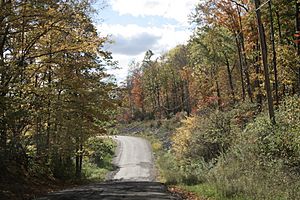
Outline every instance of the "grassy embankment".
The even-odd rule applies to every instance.
[[[249,103],[243,103],[222,111],[216,110],[206,110],[205,114],[184,119],[184,117],[175,117],[169,120],[136,122],[122,129],[130,133],[140,135],[150,140],[155,154],[157,167],[159,171],[159,179],[175,190],[184,190],[198,194],[200,199],[227,200],[231,199],[236,200],[260,199],[269,200],[296,200],[300,198],[300,102],[298,97],[291,97],[283,100],[276,112],[276,124],[270,123],[266,112],[256,113],[256,105]]]

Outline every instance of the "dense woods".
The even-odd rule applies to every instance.
[[[240,1],[210,0],[198,4],[191,18],[195,26],[193,35],[187,44],[178,46],[157,59],[150,59],[154,56],[151,50],[146,52],[144,60],[140,63],[133,63],[125,87],[127,91],[129,109],[124,114],[131,118],[142,118],[166,117],[184,110],[189,116],[191,112],[195,113],[204,103],[216,103],[220,109],[238,102],[245,101],[256,102],[259,111],[265,102],[268,102],[270,116],[275,123],[273,104],[277,105],[285,96],[299,93],[300,87],[299,76],[299,58],[298,54],[299,42],[299,34],[296,25],[299,16],[299,4],[295,1],[267,1],[262,4],[258,1]]]
[[[157,155],[162,174],[167,183],[193,185],[186,188],[193,191],[201,190],[200,194],[215,192],[214,199],[299,199],[300,177],[299,142],[300,130],[299,105],[300,84],[299,27],[299,1],[271,0],[267,1],[231,0],[208,0],[199,2],[191,16],[194,32],[187,44],[179,45],[158,58],[149,49],[141,63],[133,63],[127,81],[123,84],[124,106],[121,111],[120,119],[126,122],[141,120],[157,120],[152,126],[161,130],[170,129],[159,135],[159,131],[149,131],[166,143],[166,137],[170,140],[164,152]],[[178,117],[185,115],[178,128]]]
[[[89,1],[82,0],[74,1],[26,0],[22,1],[14,0],[0,0],[0,127],[0,180],[5,182],[10,180],[14,181],[13,177],[20,179],[24,176],[56,177],[62,179],[81,176],[82,162],[84,152],[84,145],[90,136],[105,134],[107,126],[111,120],[115,104],[113,97],[116,86],[110,82],[103,66],[113,65],[110,53],[103,50],[103,46],[107,38],[99,37],[89,15],[93,12]]]

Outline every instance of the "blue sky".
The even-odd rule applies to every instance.
[[[109,70],[110,73],[114,74],[119,82],[124,81],[127,75],[129,63],[133,60],[138,61],[142,60],[146,51],[150,49],[158,56],[164,53],[179,44],[185,43],[189,38],[191,31],[188,21],[188,15],[193,11],[195,4],[200,0],[105,0],[106,5],[104,9],[99,9],[104,5],[100,0],[94,5],[99,14],[93,18],[99,32],[102,36],[109,36],[113,42],[112,44],[106,46],[107,50],[111,51],[115,60],[119,62],[119,70]]]

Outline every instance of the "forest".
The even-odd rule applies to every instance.
[[[59,179],[81,178],[83,155],[88,154],[83,149],[87,142],[92,136],[104,134],[109,124],[113,119],[113,115],[116,105],[114,95],[116,87],[105,70],[105,66],[111,66],[115,65],[110,52],[103,50],[104,43],[109,39],[100,37],[91,19],[92,8],[90,1],[30,0],[20,1],[16,0],[0,0],[0,7],[0,134],[0,196],[6,195],[5,192],[11,190],[3,188],[15,185],[16,191],[20,187],[28,185],[35,181],[51,181],[52,177]]]
[[[154,149],[163,146],[163,152],[158,153],[157,159],[161,174],[167,183],[179,185],[185,189],[215,199],[299,199],[300,181],[300,114],[300,45],[299,34],[300,26],[299,1],[275,0],[264,1],[232,0],[208,0],[199,2],[190,17],[194,27],[194,32],[187,44],[179,45],[158,58],[149,50],[142,61],[131,63],[131,70],[123,87],[124,104],[119,117],[122,123],[134,123],[138,121],[152,121],[144,131],[147,136],[155,135],[160,141],[154,142]]]
[[[145,53],[144,60],[130,63],[130,72],[122,85],[117,85],[112,75],[107,73],[106,66],[117,66],[110,51],[105,50],[104,45],[111,42],[109,37],[101,37],[92,20],[93,9],[91,0],[0,0],[0,184],[0,195],[12,196],[17,187],[11,188],[12,184],[39,186],[55,180],[80,180],[87,176],[83,165],[87,159],[103,162],[105,156],[113,153],[114,144],[99,141],[96,136],[113,134],[115,127],[133,124],[146,125],[150,123],[150,131],[144,134],[155,138],[156,160],[161,176],[167,184],[178,186],[182,189],[215,199],[299,199],[300,192],[300,0],[213,0],[199,1],[190,15],[190,21],[193,26],[193,34],[187,43],[179,45],[162,55],[156,56],[150,49]]]

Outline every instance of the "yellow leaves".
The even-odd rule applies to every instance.
[[[182,121],[183,123],[183,124],[180,128],[176,129],[176,131],[172,138],[173,145],[173,149],[177,157],[182,157],[187,151],[189,147],[189,142],[191,139],[194,131],[197,127],[197,117],[190,117]]]
[[[162,149],[162,144],[160,142],[156,142],[152,144],[152,148],[154,152]]]

